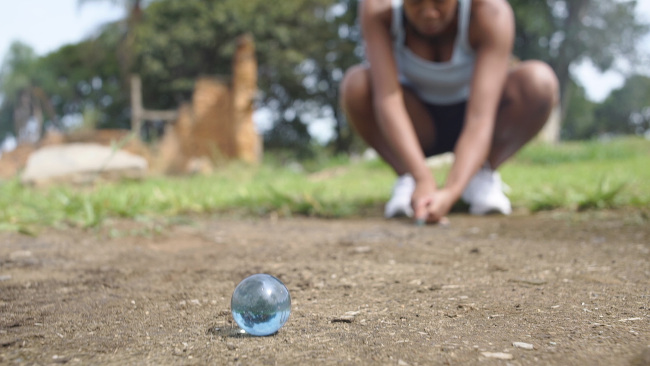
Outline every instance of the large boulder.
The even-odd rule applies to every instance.
[[[75,143],[65,145],[47,146],[35,151],[29,156],[26,167],[22,175],[22,183],[33,185],[42,185],[58,183],[88,184],[98,180],[141,179],[147,174],[148,162],[142,157],[120,150],[92,143]]]

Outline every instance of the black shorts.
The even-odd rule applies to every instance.
[[[433,120],[435,131],[435,142],[433,146],[423,147],[423,152],[427,157],[453,151],[461,133],[464,124],[467,102],[465,101],[459,103],[450,105],[436,105],[425,103],[424,104]]]

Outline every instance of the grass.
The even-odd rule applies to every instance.
[[[58,226],[97,227],[110,218],[147,219],[173,219],[187,215],[221,213],[259,216],[274,213],[285,216],[304,215],[329,218],[359,216],[369,214],[378,215],[390,192],[394,176],[388,167],[380,161],[353,162],[346,158],[335,158],[328,160],[304,165],[309,171],[299,171],[293,167],[285,167],[269,161],[257,167],[235,164],[222,167],[215,174],[204,176],[151,178],[144,181],[129,181],[99,184],[93,187],[78,188],[59,186],[42,189],[24,187],[16,180],[0,183],[0,230],[33,234],[41,227]],[[529,145],[501,170],[504,181],[512,188],[510,196],[515,207],[524,207],[532,211],[555,209],[588,210],[627,207],[648,208],[650,202],[650,140],[626,138],[603,142],[565,143],[554,147],[535,144]],[[435,176],[442,182],[447,171],[443,169]]]
[[[567,143],[553,147],[545,145],[531,145],[522,150],[511,163],[503,166],[502,173],[503,179],[513,188],[510,196],[514,205],[526,207],[533,211],[562,208],[576,210],[630,207],[644,208],[650,205],[650,141],[642,139],[627,138],[601,142],[596,141],[575,143]]]

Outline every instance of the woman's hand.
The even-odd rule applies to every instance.
[[[445,225],[450,222],[446,216],[458,198],[458,197],[449,190],[445,188],[436,190],[434,185],[416,185],[412,200],[412,203],[415,215],[416,222],[421,223],[437,223]]]

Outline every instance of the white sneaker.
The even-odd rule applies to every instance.
[[[387,203],[385,206],[384,216],[388,218],[404,216],[408,217],[412,217],[414,213],[411,204],[411,200],[415,187],[415,182],[413,177],[409,174],[404,174],[397,179],[393,187],[391,199]]]
[[[505,185],[502,181],[499,173],[485,165],[472,178],[462,194],[462,199],[470,205],[469,210],[470,214],[475,215],[485,215],[491,213],[500,213],[506,215],[511,214],[512,210],[510,201],[504,193]]]

